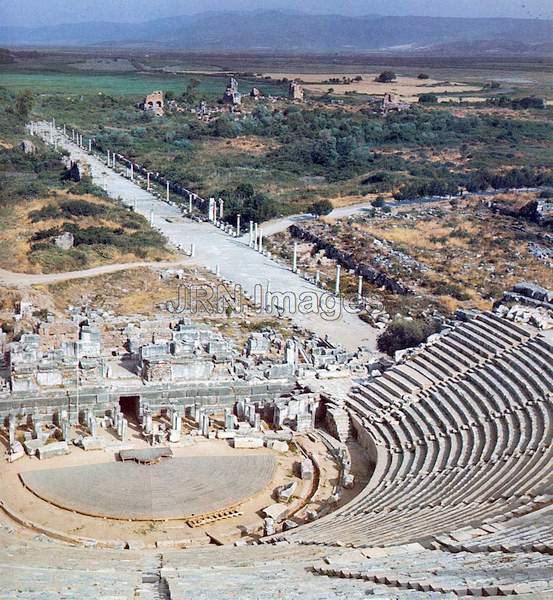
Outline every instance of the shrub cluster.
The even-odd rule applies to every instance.
[[[432,334],[437,332],[441,329],[439,325],[435,320],[418,319],[410,320],[403,318],[395,318],[378,338],[377,345],[379,351],[392,355],[397,351],[417,346],[428,338]]]

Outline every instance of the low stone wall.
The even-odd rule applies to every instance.
[[[292,236],[312,243],[316,246],[318,250],[324,250],[327,256],[336,261],[345,268],[353,270],[367,281],[379,287],[383,287],[392,293],[404,295],[411,294],[411,290],[401,283],[389,277],[383,273],[372,267],[364,264],[360,264],[353,256],[340,250],[327,240],[319,237],[307,230],[296,225],[292,225],[288,228]]]

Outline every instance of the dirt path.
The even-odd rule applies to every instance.
[[[84,270],[59,273],[45,274],[32,274],[18,273],[0,269],[0,285],[20,287],[26,287],[34,285],[57,283],[63,281],[86,278],[143,267],[158,268],[173,268],[181,266],[190,260],[183,257],[182,260],[171,262],[146,262],[122,263],[100,266]]]
[[[289,226],[303,222],[309,222],[317,219],[316,217],[308,213],[298,214],[269,221],[263,224],[263,231],[266,236],[272,235],[286,230]],[[356,214],[362,214],[372,208],[370,201],[364,202],[336,208],[329,213],[328,217],[336,219],[347,217]]]

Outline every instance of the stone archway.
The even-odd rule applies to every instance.
[[[126,396],[120,396],[119,401],[119,407],[120,411],[124,414],[127,420],[136,422],[138,419],[140,411],[140,395],[128,395]]]

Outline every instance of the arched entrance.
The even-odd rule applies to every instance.
[[[131,395],[127,396],[120,396],[119,401],[119,405],[120,411],[124,414],[126,419],[130,421],[137,422],[140,410],[140,396],[136,395]]]

